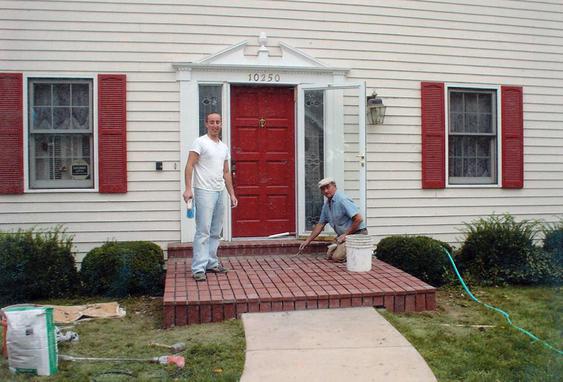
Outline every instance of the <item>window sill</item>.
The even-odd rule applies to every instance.
[[[100,191],[97,189],[27,189],[23,192],[26,193],[31,193],[29,194],[36,193],[97,193]]]
[[[445,186],[447,187],[445,188],[502,188],[501,185],[497,184],[472,184],[474,185],[468,184],[449,184]]]

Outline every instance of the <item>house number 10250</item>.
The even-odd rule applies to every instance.
[[[248,81],[257,82],[279,82],[281,79],[280,74],[276,73],[249,73],[248,76]]]

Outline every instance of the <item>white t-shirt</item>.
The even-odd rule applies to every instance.
[[[211,191],[222,191],[225,186],[223,175],[224,162],[230,158],[228,147],[221,141],[216,142],[209,138],[207,134],[197,138],[194,142],[190,150],[200,155],[197,163],[194,167],[193,187]]]

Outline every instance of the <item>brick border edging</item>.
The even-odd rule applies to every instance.
[[[249,256],[272,255],[287,255],[297,252],[302,241],[294,240],[266,240],[221,242],[218,252],[219,257],[224,256],[228,257],[235,256]],[[191,258],[193,249],[192,243],[176,243],[174,244],[169,244],[167,250],[168,258]],[[305,254],[321,254],[326,252],[326,247],[331,243],[327,241],[312,241],[309,245],[303,252]]]
[[[307,299],[294,299],[278,301],[239,301],[233,300],[215,303],[189,304],[184,302],[179,304],[173,302],[164,302],[164,328],[187,325],[222,321],[241,317],[242,313],[263,312],[275,312],[314,309],[324,309],[354,307],[383,307],[392,313],[413,312],[418,312],[436,309],[436,290],[428,292],[401,294],[377,294],[358,297],[354,297],[341,295]]]

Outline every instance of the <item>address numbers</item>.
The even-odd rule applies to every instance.
[[[248,81],[253,82],[280,82],[281,78],[280,74],[278,73],[260,73],[256,72],[254,73],[248,73]]]

